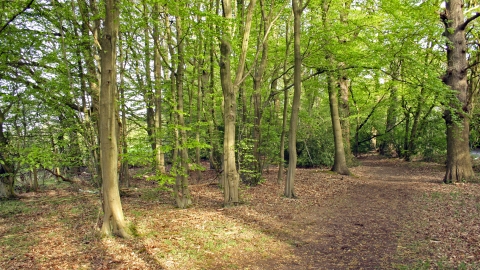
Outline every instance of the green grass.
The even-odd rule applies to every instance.
[[[3,218],[7,218],[12,217],[16,215],[23,214],[27,214],[32,213],[35,209],[31,207],[25,203],[21,201],[13,200],[6,200],[4,201],[0,201],[0,217]]]

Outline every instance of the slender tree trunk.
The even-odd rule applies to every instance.
[[[404,159],[407,161],[411,161],[412,157],[415,153],[415,143],[417,136],[420,118],[423,107],[424,100],[423,96],[425,88],[422,88],[420,96],[417,104],[415,113],[413,119],[412,127],[410,133],[410,135],[408,139],[408,143]]]
[[[277,182],[280,186],[282,184],[284,177],[283,178],[285,161],[284,153],[286,130],[287,119],[288,105],[288,93],[284,90],[284,99],[282,115],[282,125],[280,142],[279,157],[278,169]],[[287,19],[285,25],[285,42],[286,46],[285,55],[283,66],[284,73],[287,69],[287,61],[289,54],[290,50],[289,33],[290,33],[289,28],[290,30],[289,24]],[[283,75],[283,84],[288,86],[288,81],[286,75]]]
[[[478,16],[479,13],[465,22],[463,11],[463,0],[451,0],[446,2],[446,10],[440,15],[445,25],[445,30],[444,34],[448,40],[447,43],[447,57],[448,63],[446,73],[443,78],[444,83],[456,92],[456,98],[450,102],[451,109],[447,109],[444,113],[447,129],[447,167],[444,182],[448,183],[464,181],[467,181],[474,177],[469,149],[469,123],[468,114],[470,109],[470,105],[468,101],[468,94],[467,69],[468,65],[466,57],[467,47],[465,35],[465,29],[468,23]],[[458,120],[453,119],[458,118]]]
[[[333,129],[334,135],[335,155],[334,160],[334,164],[331,170],[343,175],[349,175],[350,173],[347,166],[345,155],[345,149],[343,143],[342,132],[342,128],[340,122],[339,112],[338,107],[338,92],[333,82],[332,74],[328,74],[328,78],[327,79],[328,83],[328,87],[330,107],[331,118]]]
[[[159,4],[155,3],[153,15],[156,20],[153,27],[154,55],[154,84],[155,88],[154,103],[155,109],[154,122],[154,137],[156,146],[155,151],[155,159],[156,169],[159,173],[164,174],[165,172],[165,162],[164,153],[162,149],[162,91],[161,87],[162,71],[160,51],[162,47],[160,43],[159,25],[160,17],[159,8],[160,10]]]
[[[407,108],[406,104],[405,106],[404,104],[404,108],[405,126],[405,130],[404,134],[403,146],[400,157],[404,159],[408,150],[408,146],[410,131],[410,119],[411,121],[410,112],[410,108]]]
[[[288,107],[288,93],[284,92],[284,102],[282,118],[282,129],[280,141],[280,152],[278,173],[277,178],[277,182],[279,185],[282,184],[284,178],[283,177],[285,160],[284,153],[286,130],[287,117]]]
[[[183,37],[182,20],[180,16],[176,16],[176,37],[178,42],[177,47],[177,63],[176,79],[177,101],[177,121],[179,128],[179,140],[177,152],[180,154],[179,169],[176,176],[176,182],[174,190],[177,207],[182,208],[186,208],[192,204],[188,184],[188,174],[189,168],[188,163],[188,159],[187,136],[185,127],[184,112],[183,84],[184,76],[184,67],[185,63],[184,58],[184,42],[182,42]]]
[[[123,87],[120,87],[120,96],[122,100],[120,104],[121,104],[121,114],[122,112],[121,119],[122,124],[120,130],[121,134],[120,139],[121,137],[121,152],[123,156],[121,159],[120,178],[120,183],[125,187],[129,187],[130,182],[129,169],[128,159],[124,157],[126,157],[128,153],[127,134],[127,126],[126,109],[124,89]]]
[[[119,12],[117,0],[105,0],[105,17],[103,33],[100,40],[101,48],[101,82],[100,103],[101,103],[99,116],[100,130],[100,146],[101,156],[103,208],[104,214],[101,231],[103,235],[109,235],[114,234],[123,237],[129,237],[128,230],[125,223],[119,191],[117,168],[118,157],[117,136],[117,115],[118,111],[116,101],[116,44],[119,26]]]
[[[38,192],[39,185],[38,182],[38,170],[35,166],[32,171],[33,173],[33,190],[36,192]]]
[[[342,134],[344,145],[345,157],[347,165],[352,165],[353,161],[353,156],[351,148],[350,138],[350,122],[349,117],[350,117],[349,94],[349,87],[348,78],[344,75],[340,75],[338,82],[340,91],[339,108],[340,118],[340,122],[342,130]]]
[[[392,134],[392,130],[396,124],[397,118],[396,116],[398,104],[398,100],[395,86],[390,91],[390,103],[387,110],[386,123],[385,134],[382,139],[380,146],[380,154],[386,156],[393,156],[395,150],[394,135]]]
[[[294,183],[297,162],[296,143],[296,137],[300,104],[301,90],[302,61],[300,37],[301,29],[301,15],[303,11],[301,0],[292,0],[292,6],[294,17],[294,92],[291,115],[290,118],[289,143],[288,149],[289,153],[289,160],[287,176],[285,184],[284,196],[288,198],[295,198]]]
[[[258,36],[258,46],[261,47],[261,56],[260,61],[256,63],[256,66],[253,81],[253,92],[254,114],[254,121],[253,136],[254,142],[253,149],[255,177],[255,184],[259,183],[263,171],[262,156],[260,152],[260,147],[262,143],[261,125],[262,121],[263,111],[261,97],[261,88],[264,74],[267,66],[268,50],[268,29],[270,22],[270,16],[266,16],[266,10],[261,2],[262,10],[262,14],[263,36],[261,31]]]
[[[90,150],[91,164],[93,174],[94,182],[100,186],[101,184],[101,172],[99,147],[100,141],[98,132],[99,130],[99,111],[100,103],[99,99],[100,93],[100,86],[99,88],[101,77],[100,73],[101,67],[97,60],[99,57],[97,53],[99,44],[98,43],[101,22],[97,5],[97,1],[90,1],[90,5],[87,5],[87,2],[78,0],[78,4],[82,19],[82,25],[81,30],[83,38],[90,36],[90,32],[92,32],[91,38],[95,41],[93,46],[90,42],[86,41],[82,43],[82,52],[84,56],[86,69],[87,71],[85,78],[88,83],[88,87],[83,86],[84,92],[83,100],[85,120],[85,135],[88,146]],[[91,106],[89,109],[86,105],[86,100],[85,93],[91,96]],[[91,22],[90,19],[92,14],[96,19]]]

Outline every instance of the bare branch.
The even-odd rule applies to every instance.
[[[56,177],[61,178],[63,181],[71,183],[77,183],[80,182],[69,178],[67,178],[59,174],[58,174],[51,170],[47,168],[44,168],[45,170],[49,172]]]
[[[471,22],[477,18],[480,17],[480,13],[478,11],[476,14],[471,17],[466,20],[465,22],[460,25],[459,24],[459,29],[461,30],[465,30],[466,26]]]
[[[19,12],[16,14],[8,21],[7,22],[1,29],[0,27],[0,33],[6,29],[6,27],[16,19],[16,17],[23,13],[28,9],[30,8],[34,1],[35,0],[31,0],[24,9]]]

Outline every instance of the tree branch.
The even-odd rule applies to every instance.
[[[378,134],[371,136],[367,139],[365,139],[357,143],[359,144],[369,141],[374,138],[383,136],[390,132],[391,131],[396,127],[402,123],[407,119],[405,118],[404,118],[399,122],[397,123],[389,129],[385,131],[386,132],[382,134]]]
[[[19,12],[16,14],[8,21],[7,22],[1,29],[0,27],[0,33],[4,31],[9,24],[13,22],[16,18],[18,16],[23,13],[28,9],[30,8],[34,1],[35,0],[31,0],[24,9]]]
[[[49,172],[56,177],[61,178],[63,181],[71,183],[77,183],[79,182],[65,177],[59,174],[58,174],[51,170],[47,168],[44,168],[45,170]]]
[[[480,13],[478,11],[476,14],[469,18],[463,23],[460,26],[459,24],[459,29],[461,30],[465,30],[466,26],[471,22],[477,18],[480,17]]]

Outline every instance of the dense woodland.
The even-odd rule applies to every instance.
[[[139,167],[153,172],[149,179],[172,189],[178,207],[187,208],[192,202],[189,190],[189,181],[195,180],[207,164],[218,172],[226,207],[239,203],[239,184],[256,185],[265,180],[262,175],[267,168],[278,168],[278,183],[285,186],[284,197],[295,197],[295,170],[297,166],[310,167],[327,166],[339,174],[348,175],[357,155],[374,150],[385,156],[442,162],[446,164],[445,182],[459,182],[474,178],[469,151],[480,144],[478,111],[479,67],[479,28],[475,19],[479,16],[480,6],[476,0],[340,0],[294,0],[290,1],[258,0],[167,1],[159,0],[8,0],[0,2],[0,162],[3,173],[0,178],[0,198],[14,197],[16,184],[38,189],[38,172],[47,172],[66,181],[74,181],[89,174],[92,184],[101,189],[104,213],[102,233],[128,236],[120,203],[119,186],[129,186],[129,168]]]

